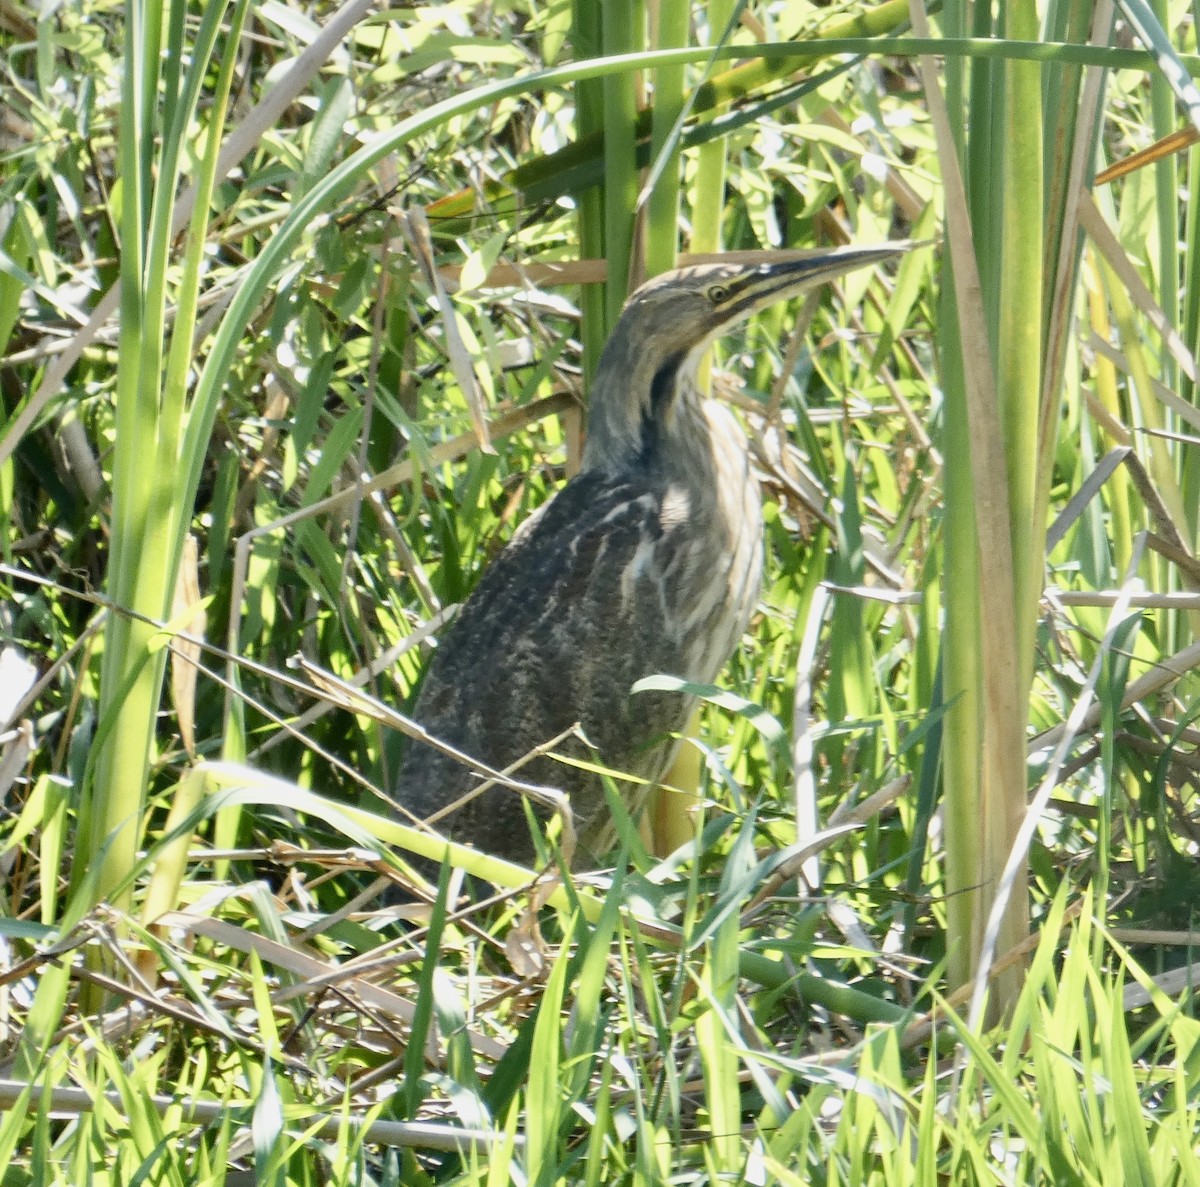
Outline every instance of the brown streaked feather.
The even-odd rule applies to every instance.
[[[484,576],[432,662],[414,714],[433,736],[501,770],[579,723],[607,766],[654,782],[664,775],[692,709],[691,699],[675,693],[630,694],[639,678],[662,673],[710,684],[729,657],[756,604],[761,576],[761,507],[744,436],[728,409],[700,399],[694,380],[696,355],[715,337],[757,310],[856,267],[885,260],[902,249],[878,247],[788,258],[763,266],[701,265],[654,278],[633,295],[603,353],[593,384],[582,472],[521,529]],[[511,859],[524,860],[533,851],[524,811],[512,792],[496,786],[439,819],[436,826],[455,839]],[[478,783],[468,769],[426,745],[413,743],[402,767],[397,795],[414,814],[428,818],[456,803]],[[524,781],[560,788],[569,794],[584,860],[594,860],[607,828],[603,782],[595,775],[540,755],[520,770]],[[570,743],[567,752],[588,759],[582,743]]]
[[[486,572],[432,662],[413,715],[442,740],[502,769],[579,722],[607,766],[651,780],[659,779],[670,763],[692,707],[690,697],[653,691],[630,696],[631,685],[646,675],[666,673],[701,682],[713,680],[740,634],[757,595],[758,581],[741,581],[741,604],[732,623],[723,597],[699,625],[705,646],[693,650],[680,635],[679,624],[711,597],[713,575],[729,567],[738,548],[721,530],[697,533],[697,517],[711,513],[712,500],[692,486],[651,474],[610,475],[590,471],[574,479],[522,529]],[[493,786],[436,826],[454,839],[515,860],[532,854],[528,825],[515,792]],[[409,745],[398,786],[406,807],[425,818],[469,792],[478,778],[451,758],[417,742]],[[599,855],[587,851],[607,813],[602,782],[596,775],[544,756],[520,768],[523,781],[559,787],[570,795],[585,861]],[[737,526],[757,551],[762,530],[756,515]],[[559,751],[591,761],[582,743],[571,741]],[[687,519],[676,514],[682,502],[690,504]]]

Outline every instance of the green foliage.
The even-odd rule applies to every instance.
[[[1197,66],[1194,22],[1130,1],[1124,13],[1157,55],[1088,44],[1092,5],[1002,5],[991,13],[944,4],[928,40],[906,36],[907,1],[869,8],[620,0],[304,11],[275,4],[0,5],[0,645],[36,663],[37,686],[4,669],[0,744],[2,1184],[755,1183],[1112,1182],[1194,1183],[1200,1043],[1188,996],[1196,875],[1197,451],[1198,244],[1197,165],[1166,160],[1087,196],[1092,164],[1173,130],[1182,77]],[[892,277],[860,272],[794,309],[773,309],[717,348],[715,388],[741,410],[765,484],[766,575],[760,611],[718,686],[701,688],[701,798],[693,840],[658,861],[627,825],[615,872],[532,886],[529,871],[455,850],[434,887],[406,862],[446,854],[389,807],[402,740],[393,715],[413,701],[430,637],[514,531],[578,465],[587,375],[631,285],[690,251],[809,247],[843,239],[920,239]],[[1027,906],[1041,935],[1002,1021],[983,1029],[952,990],[979,937],[976,801],[940,795],[981,761],[989,656],[1006,652],[1021,696],[1008,805],[1043,780],[1057,737],[1094,668],[1099,679],[1030,852]],[[986,333],[962,333],[967,276],[939,268],[933,243],[955,216],[950,154],[935,142],[915,55],[939,50]],[[991,369],[1003,483],[988,487],[965,433],[972,369]],[[987,615],[992,539],[978,545],[982,493],[1009,523],[1011,641]],[[291,661],[298,654],[364,691],[326,702]],[[178,638],[200,611],[206,639],[193,703]],[[397,213],[426,209],[439,294]],[[1112,591],[1152,593],[1104,647]],[[1105,91],[1090,91],[1085,62],[1108,68]],[[479,387],[495,452],[480,450]],[[944,639],[967,639],[948,669]]]

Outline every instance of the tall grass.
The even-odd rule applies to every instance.
[[[1171,124],[1167,68],[1111,43],[1104,6],[833,10],[713,2],[429,7],[388,15],[347,4],[322,31],[307,13],[268,6],[127,3],[119,15],[81,3],[39,15],[6,9],[0,168],[0,501],[6,646],[39,658],[43,679],[16,703],[0,766],[7,802],[0,1156],[6,1182],[372,1182],[967,1181],[1190,1181],[1197,1124],[1186,966],[1195,885],[1192,632],[1196,588],[1194,226],[1169,164],[1089,195],[1092,166]],[[395,820],[396,709],[412,701],[430,637],[519,522],[551,496],[578,456],[576,404],[630,286],[688,252],[941,236],[887,277],[858,274],[795,310],[773,310],[716,351],[714,387],[741,408],[765,482],[767,578],[755,622],[697,723],[702,831],[660,862],[625,825],[616,873],[528,892],[527,872],[458,851],[451,860],[510,894],[467,907],[456,873],[427,888],[400,859],[444,850]],[[196,616],[195,592],[174,602],[189,532],[207,630],[194,702],[179,682],[163,697],[168,642]],[[397,228],[400,207],[425,206],[449,299],[435,294]],[[1156,52],[1194,51],[1195,32],[1131,5],[1125,15]],[[489,397],[493,454],[481,451],[458,334]],[[332,709],[289,661],[296,653],[363,691],[322,684]],[[994,959],[994,1028],[981,1027],[971,994]],[[423,911],[380,906],[380,879],[401,880]],[[1053,810],[1017,844],[1031,787]],[[1069,719],[1078,736],[1061,770],[1047,766]],[[1128,568],[1135,612],[1108,613]]]

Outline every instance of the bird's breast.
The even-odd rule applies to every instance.
[[[704,683],[713,682],[748,625],[759,595],[762,567],[762,514],[760,489],[750,467],[747,438],[730,410],[711,400],[695,409],[693,414],[702,418],[702,432],[690,433],[690,447],[674,454],[687,460],[664,490],[660,505],[661,546],[670,554],[665,564],[654,566],[663,576],[664,593],[674,604],[673,619],[685,678]]]

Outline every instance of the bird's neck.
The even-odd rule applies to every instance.
[[[696,379],[697,355],[648,358],[646,352],[620,352],[611,342],[602,357],[590,396],[587,441],[583,462],[583,469],[605,469],[615,472],[632,468],[648,468],[700,479],[711,466],[710,431]]]

